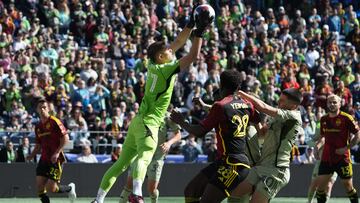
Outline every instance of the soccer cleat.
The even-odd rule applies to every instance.
[[[131,203],[144,203],[144,200],[142,196],[134,195],[136,194],[131,193],[128,198],[128,201]]]
[[[69,183],[71,184],[67,185],[71,187],[71,189],[68,194],[68,196],[70,200],[71,203],[73,203],[77,196],[76,193],[75,188],[75,184],[73,183]]]
[[[92,203],[98,203],[98,201],[96,199],[91,202]]]

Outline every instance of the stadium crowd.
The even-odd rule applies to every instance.
[[[157,40],[172,41],[189,20],[185,17],[192,11],[193,0],[69,0],[39,0],[0,0],[0,132],[4,139],[2,155],[9,162],[22,159],[17,156],[12,144],[24,139],[19,152],[25,153],[24,144],[34,142],[34,126],[38,120],[34,107],[34,99],[43,94],[50,103],[52,114],[62,120],[69,132],[75,146],[74,153],[80,153],[82,147],[87,155],[91,149],[94,154],[114,154],[113,149],[119,152],[131,120],[138,111],[144,92],[148,59],[146,46]],[[295,163],[313,163],[312,139],[320,125],[320,117],[326,113],[326,99],[332,92],[342,97],[342,110],[350,114],[360,121],[360,2],[356,0],[310,0],[282,1],[260,0],[254,1],[232,0],[210,1],[200,0],[201,3],[210,3],[216,12],[216,20],[206,34],[201,55],[188,74],[180,73],[175,85],[172,106],[180,107],[191,123],[196,123],[206,115],[206,111],[191,101],[195,97],[200,97],[207,105],[215,102],[214,91],[219,88],[220,74],[223,70],[236,69],[242,74],[242,90],[256,95],[268,104],[276,106],[281,90],[291,87],[301,88],[304,98],[301,108],[304,132],[299,135],[293,154]],[[213,159],[216,152],[216,137],[211,133],[202,140],[196,140],[191,136],[186,137],[184,132],[183,141],[174,147],[169,153],[184,154],[186,161],[194,161],[198,154],[206,154]],[[360,150],[358,146],[352,149],[354,162],[360,162]],[[190,50],[190,42],[176,55],[181,57]],[[268,119],[263,115],[262,123]]]

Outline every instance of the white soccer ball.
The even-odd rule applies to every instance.
[[[204,12],[209,11],[207,12],[208,16],[208,19],[212,18],[212,22],[211,23],[214,21],[215,17],[215,11],[210,5],[206,4],[201,4],[203,5],[200,5],[195,8],[194,15],[195,19],[199,19],[195,16],[197,16]]]

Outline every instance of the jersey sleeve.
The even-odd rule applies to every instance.
[[[216,127],[220,123],[223,118],[224,114],[224,111],[222,107],[219,103],[216,102],[211,108],[208,114],[200,123],[206,130],[207,131],[209,131]]]
[[[349,127],[351,133],[355,134],[359,131],[359,127],[354,118],[352,118],[354,117],[350,115],[348,116],[347,117],[348,122],[347,126]]]
[[[285,121],[291,119],[296,119],[295,116],[292,111],[288,110],[280,109],[278,109],[276,118],[281,121]]]
[[[57,119],[54,119],[54,130],[58,133],[60,137],[62,137],[67,134],[67,131],[65,127],[61,121]]]
[[[159,66],[160,68],[160,70],[164,77],[167,79],[172,76],[172,75],[177,73],[180,72],[180,65],[179,60],[174,60],[174,61],[169,63],[163,64]]]

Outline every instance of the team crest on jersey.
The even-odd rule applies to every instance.
[[[341,124],[341,120],[340,119],[336,119],[336,126],[340,126]]]
[[[50,123],[47,123],[45,127],[46,129],[50,129],[51,125],[50,127]]]

